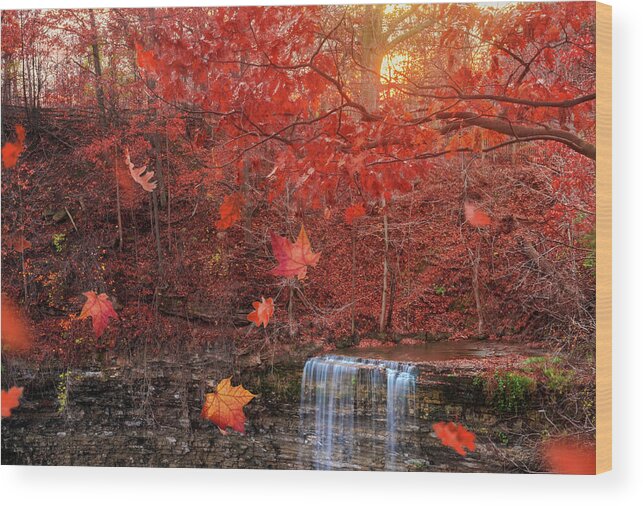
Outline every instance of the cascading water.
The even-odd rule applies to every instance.
[[[309,449],[314,467],[321,469],[360,467],[360,454],[365,453],[371,461],[373,455],[383,455],[383,467],[392,470],[396,468],[400,436],[407,430],[415,425],[415,388],[418,371],[414,365],[407,363],[341,356],[328,355],[309,359],[305,365],[302,378],[300,411],[301,423],[300,431],[304,441],[304,447]],[[371,466],[377,466],[376,462],[367,462]]]

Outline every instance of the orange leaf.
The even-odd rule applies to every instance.
[[[17,252],[22,253],[27,249],[31,247],[31,243],[21,234],[11,236],[7,238],[6,243],[8,247],[13,249]]]
[[[350,225],[352,224],[354,220],[363,216],[367,213],[364,206],[362,203],[358,203],[347,208],[345,212],[345,222]]]
[[[89,291],[82,294],[88,299],[83,307],[79,319],[85,319],[92,316],[93,328],[96,337],[100,337],[103,333],[107,326],[110,318],[118,319],[118,315],[114,310],[111,302],[105,293],[98,295],[93,291]]]
[[[477,208],[475,204],[468,201],[464,203],[464,207],[465,217],[469,224],[475,227],[485,227],[491,225],[491,218],[483,211]]]
[[[465,456],[466,454],[465,448],[471,451],[475,451],[475,434],[471,433],[462,425],[451,422],[440,422],[433,424],[432,428],[440,440],[443,445],[453,448],[460,455]]]
[[[206,419],[217,425],[222,433],[229,427],[240,433],[245,433],[244,423],[246,419],[242,408],[256,396],[241,386],[232,387],[231,378],[225,378],[218,384],[215,392],[206,394],[206,398],[201,414],[202,418]]]
[[[315,267],[319,261],[320,253],[314,253],[304,227],[302,224],[297,240],[293,244],[287,239],[271,233],[271,239],[273,254],[278,262],[277,266],[271,270],[272,275],[283,276],[287,278],[292,278],[296,277],[301,280],[305,278],[308,266]]]
[[[26,139],[26,131],[22,125],[16,125],[17,140],[15,143],[7,142],[5,144],[2,148],[2,161],[5,168],[11,168],[15,166],[20,155],[24,149],[24,143]]]
[[[2,345],[10,351],[17,352],[27,351],[32,346],[32,334],[27,322],[11,299],[2,294],[1,301],[2,302],[1,313],[2,322],[1,323]]]
[[[263,296],[261,302],[257,301],[253,302],[253,306],[255,310],[248,314],[247,319],[250,321],[255,323],[258,328],[262,323],[265,329],[266,328],[270,319],[274,313],[274,304],[272,298],[268,298],[266,301]]]
[[[224,230],[229,228],[241,218],[241,210],[243,206],[243,196],[237,192],[232,193],[232,194],[225,196],[222,204],[220,207],[219,211],[221,218],[217,221],[215,223],[216,228],[220,230]]]
[[[11,387],[8,391],[2,390],[0,399],[1,405],[1,417],[3,418],[11,416],[11,410],[19,406],[20,402],[19,401],[22,395],[23,391],[23,387]]]
[[[127,148],[125,150],[125,162],[129,169],[131,175],[134,180],[147,192],[153,192],[157,185],[157,181],[150,181],[154,175],[154,171],[150,171],[146,172],[146,166],[135,168],[133,163],[131,162],[129,152]]]
[[[594,444],[588,445],[582,445],[580,442],[564,439],[549,443],[545,446],[544,455],[546,461],[551,472],[559,474],[591,475],[596,473],[596,452]]]

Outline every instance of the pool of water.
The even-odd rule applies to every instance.
[[[338,354],[353,357],[404,362],[430,362],[463,359],[477,359],[516,354],[531,356],[544,354],[544,351],[536,348],[529,348],[520,345],[491,341],[480,341],[460,340],[458,341],[441,341],[428,343],[357,348],[351,348],[339,351]]]

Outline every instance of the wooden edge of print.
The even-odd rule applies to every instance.
[[[611,346],[612,332],[612,259],[611,224],[612,137],[611,127],[612,119],[612,25],[612,6],[596,2],[596,40],[597,56],[596,60],[597,76],[596,85],[597,89],[596,128],[597,150],[596,177],[596,367],[596,474],[608,471],[612,469],[612,350]]]

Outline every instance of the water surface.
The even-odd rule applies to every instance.
[[[427,362],[466,359],[478,359],[509,355],[518,353],[531,356],[543,354],[542,350],[529,348],[515,344],[494,341],[464,340],[457,341],[441,341],[426,343],[389,346],[382,346],[358,348],[352,348],[341,350],[341,354],[346,356],[402,362]]]

